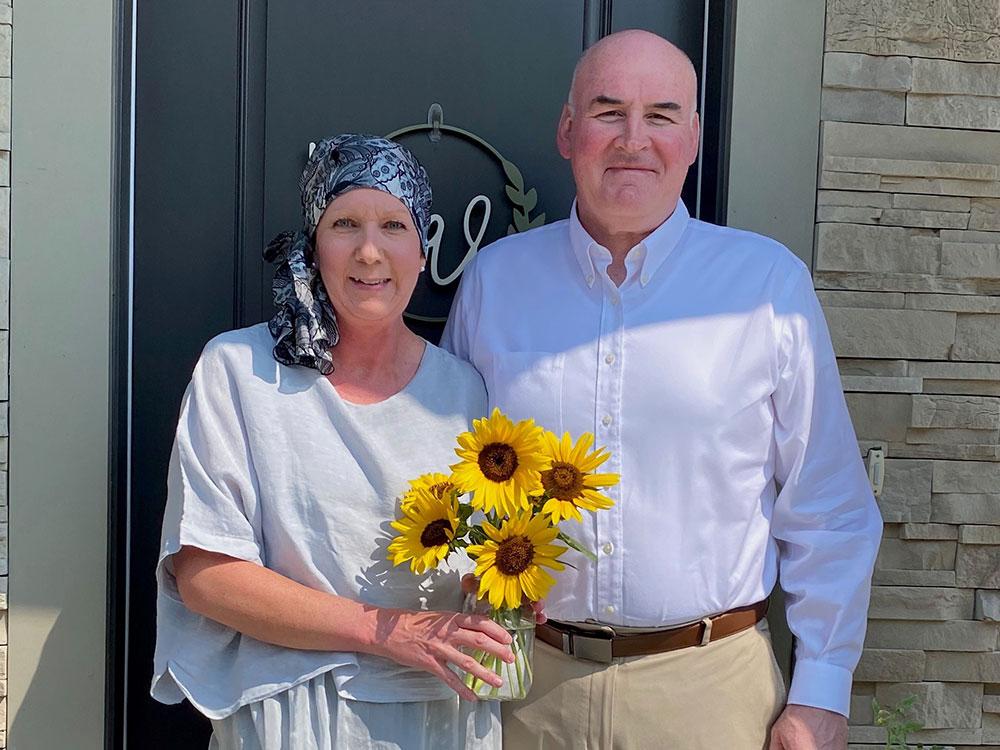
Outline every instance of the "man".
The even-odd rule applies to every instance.
[[[550,624],[537,630],[535,685],[527,700],[505,711],[505,745],[510,748],[681,748],[801,750],[845,748],[850,685],[864,637],[871,572],[882,529],[845,406],[835,358],[807,268],[786,249],[765,237],[692,220],[679,195],[699,142],[695,71],[682,51],[651,33],[630,30],[609,36],[588,50],[578,65],[557,131],[558,149],[571,164],[578,195],[568,220],[504,239],[483,251],[465,273],[444,337],[444,345],[473,363],[484,376],[492,403],[516,418],[532,417],[553,431],[592,432],[614,457],[600,469],[622,474],[614,507],[569,530],[598,552],[598,562],[563,572],[546,605]],[[762,604],[781,575],[789,625],[797,640],[795,669],[787,699],[771,650]]]

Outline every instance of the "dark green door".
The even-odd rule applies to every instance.
[[[410,128],[398,137],[426,163],[442,225],[435,283],[426,273],[410,311],[413,326],[435,339],[457,283],[455,271],[470,250],[505,234],[511,226],[565,218],[574,195],[569,170],[554,146],[555,127],[575,62],[586,44],[613,30],[642,26],[673,39],[689,53],[708,84],[703,102],[707,155],[692,172],[684,193],[687,204],[710,221],[722,213],[724,158],[728,3],[715,3],[707,25],[705,0],[665,3],[628,0],[505,0],[501,2],[364,0],[244,0],[226,4],[140,0],[137,5],[134,252],[132,257],[130,451],[114,520],[115,547],[110,622],[126,623],[112,635],[108,733],[111,745],[148,749],[207,746],[209,727],[188,705],[162,706],[148,698],[155,630],[154,580],[168,456],[180,399],[202,345],[217,332],[266,319],[270,308],[270,271],[259,258],[263,244],[277,232],[298,227],[299,213],[296,183],[311,141],[346,130],[385,134]]]

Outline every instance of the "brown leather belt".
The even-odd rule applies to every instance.
[[[538,639],[570,655],[586,660],[609,663],[615,658],[645,655],[704,645],[752,627],[766,615],[769,602],[765,600],[755,604],[736,608],[712,617],[705,617],[699,622],[651,633],[631,634],[616,633],[612,626],[601,625],[598,631],[578,628],[570,624],[551,621],[536,626],[535,632]]]

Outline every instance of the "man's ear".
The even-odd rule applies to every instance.
[[[571,159],[571,154],[570,137],[572,126],[572,115],[569,104],[564,104],[558,124],[556,142],[559,153],[565,159]]]
[[[696,111],[692,116],[691,131],[692,139],[689,166],[697,160],[700,141],[700,119],[699,115]]]

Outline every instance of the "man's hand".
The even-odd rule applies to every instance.
[[[840,714],[819,708],[793,704],[788,704],[771,729],[769,750],[844,750],[847,746],[847,719]]]

